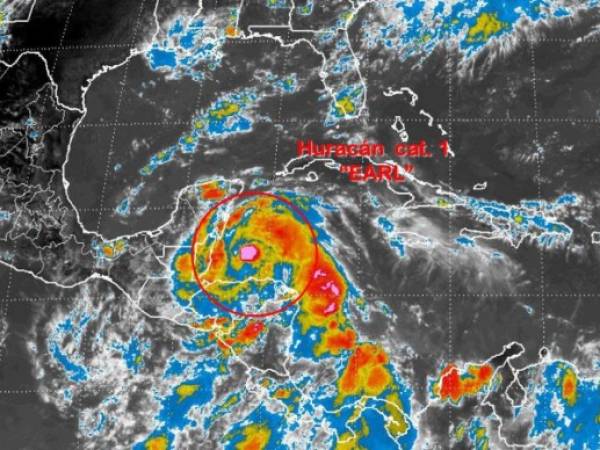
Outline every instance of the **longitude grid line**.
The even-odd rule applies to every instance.
[[[5,335],[5,340],[4,345],[0,345],[0,366],[7,352],[8,340],[8,331],[9,327],[8,318],[8,309],[10,296],[10,292],[12,285],[14,272],[12,268],[7,267],[8,273],[8,278],[5,291],[5,295],[0,303],[0,329]],[[17,249],[17,240],[14,241],[13,250],[16,255]],[[7,328],[4,330],[2,330],[3,322]],[[31,176],[31,170],[30,168],[29,179]]]
[[[273,167],[272,182],[274,187],[277,176],[277,168],[278,156],[281,134],[283,132],[282,119],[283,99],[284,93],[282,87],[279,93],[277,115],[274,125],[276,128],[277,126],[274,152]],[[292,52],[292,47],[283,47],[286,53],[283,66],[283,74],[285,77],[289,63],[289,59]],[[290,36],[290,31],[288,30],[284,41],[284,45],[288,43]]]
[[[363,75],[365,92],[364,92],[366,108],[366,115],[364,119],[368,121],[370,116],[369,104],[368,103],[369,93],[368,88],[369,84],[368,83],[370,72],[369,72],[371,60],[370,57],[371,55],[369,46],[366,47],[366,55],[367,63],[364,77]],[[360,228],[359,235],[364,242],[366,242],[365,217],[365,201],[363,193],[360,191],[359,198],[359,226]],[[359,264],[365,286],[368,286],[368,278],[365,263],[365,255],[362,251],[359,253],[360,257]],[[361,156],[361,165],[365,165],[365,158]],[[369,189],[368,183],[365,183],[365,190],[368,191]],[[358,70],[360,70],[360,62],[359,64]],[[348,30],[346,32],[349,38]],[[360,45],[360,42],[356,43]],[[350,47],[351,43],[349,43]]]
[[[110,146],[107,154],[100,201],[96,228],[99,234],[102,220],[104,197],[111,157],[113,150],[116,137],[117,127],[113,127]],[[127,82],[127,77],[131,55],[129,55],[125,65],[122,83],[116,108],[114,122],[118,122],[118,119],[123,95]],[[146,0],[141,0],[139,4],[136,20],[131,39],[131,44],[134,44],[138,34],[139,25]],[[77,448],[81,450],[83,443],[83,435],[79,429],[77,435]],[[82,342],[81,348],[85,350],[85,342]],[[81,395],[78,397],[81,403],[83,400],[83,396]],[[74,405],[77,405],[77,397],[74,401]],[[81,408],[84,404],[82,403],[78,406]],[[85,340],[85,335],[81,339]],[[85,357],[85,353],[83,353],[84,359]]]
[[[8,279],[5,291],[5,295],[0,305],[0,327],[4,326],[7,328],[4,330],[0,329],[3,333],[5,337],[4,345],[0,346],[0,364],[1,364],[7,351],[8,339],[8,329],[9,325],[8,320],[8,309],[9,301],[8,301],[13,279],[13,270],[8,267]]]
[[[271,182],[274,189],[277,176],[277,161],[280,136],[283,131],[283,126],[280,125],[276,130],[275,145],[273,159],[273,170]],[[284,51],[283,76],[285,76],[287,71],[292,50],[292,47],[286,47],[284,46],[280,48]],[[282,87],[279,94],[277,114],[277,122],[281,120],[283,105],[283,97],[284,93]],[[265,342],[265,347],[262,352],[262,369],[266,368],[266,340]],[[290,31],[288,30],[283,44],[288,44]],[[261,407],[259,410],[259,421],[263,421],[263,411]],[[289,14],[293,14],[293,10],[290,10]],[[277,127],[277,124],[273,125]]]
[[[541,335],[541,347],[544,348],[546,344],[545,304],[545,281],[544,277],[545,267],[543,246],[539,245],[539,289],[540,295]],[[539,136],[539,126],[536,119],[534,122],[534,142],[536,154],[536,167],[537,189],[538,200],[542,202],[542,167],[544,158]],[[534,116],[537,120],[539,110],[538,106],[537,97],[536,65],[535,58],[535,43],[529,39],[530,60],[531,66],[532,88]]]
[[[191,114],[192,116],[192,125],[195,120],[197,112],[200,108],[202,98],[204,89],[204,78],[198,80],[198,91],[196,95]],[[186,172],[186,186],[189,186],[191,184],[191,180],[194,157],[195,152],[190,154],[190,163]],[[175,210],[175,207],[171,207],[171,209]],[[168,209],[166,206],[164,209]],[[185,203],[189,204],[188,202]]]
[[[447,313],[448,325],[448,333],[447,364],[452,363],[453,352],[453,275],[452,252],[448,252],[448,309]],[[448,115],[449,119],[448,126],[448,145],[452,149],[452,143],[453,131],[452,127],[453,107],[453,62],[452,49],[447,43],[447,59],[446,63],[448,91]],[[449,402],[447,405],[448,411],[448,442],[450,445],[453,416],[453,409]],[[452,190],[452,157],[449,153],[448,158],[448,188],[451,193]],[[448,241],[451,241],[452,229],[452,209],[448,207]]]
[[[4,322],[6,325],[6,336],[5,345],[0,348],[0,362],[1,364],[7,352],[8,338],[8,329],[9,325],[8,320],[8,308],[11,288],[13,280],[13,272],[12,268],[8,268],[9,274],[4,298],[3,299],[0,310],[0,322]],[[71,19],[75,4],[78,0],[73,0],[69,8],[59,40],[59,47],[63,44]],[[49,73],[52,79],[58,63],[60,52],[57,50],[55,54],[53,63]],[[33,162],[33,156],[30,154],[31,161],[28,167],[27,185],[29,185],[33,174],[33,170],[32,166]],[[48,101],[46,97],[43,103],[42,116]],[[16,253],[17,249],[17,240],[14,240],[13,251]],[[56,95],[58,99],[58,88],[57,86]]]
[[[194,122],[198,110],[199,110],[203,92],[204,84],[204,79],[200,79],[198,82],[198,89],[192,108],[191,115],[192,119],[191,122]],[[194,156],[195,152],[192,152],[189,156],[190,160],[189,165],[186,171],[186,179],[185,184],[186,188],[190,186],[191,183],[192,171],[194,160]],[[176,332],[176,328],[172,327],[173,336],[169,340],[170,353],[175,355],[176,347],[178,343]],[[175,210],[176,208],[172,205],[164,205],[166,206],[159,209],[168,210]],[[188,201],[184,203],[189,206],[190,205]],[[193,193],[195,190],[195,185],[192,191]],[[158,210],[157,206],[154,210]],[[195,214],[193,210],[191,214]]]
[[[50,79],[51,83],[53,81],[54,73],[56,70],[60,56],[60,48],[62,45],[66,36],[67,32],[75,5],[78,0],[73,0],[67,14],[61,35],[59,39],[59,48],[55,53],[51,68],[49,69]],[[33,174],[33,156],[31,156],[31,161],[28,167],[29,171],[27,185],[29,185]],[[43,100],[42,119],[48,102],[48,96]],[[42,136],[43,136],[54,127],[54,125],[46,130]],[[58,100],[58,85],[57,83],[56,96]],[[52,92],[52,84],[50,89],[51,91],[49,95],[51,96]]]
[[[65,20],[65,24],[62,31],[59,43],[50,72],[50,76],[52,77],[56,69],[58,62],[61,48],[69,26],[75,4],[78,0],[73,0],[70,7],[69,11]],[[4,307],[4,315],[7,319],[9,293],[12,280],[13,272],[14,271],[10,270],[6,293],[3,303]],[[34,389],[29,390],[25,389],[20,390],[0,390],[0,394],[25,394],[46,392],[44,390]],[[81,438],[80,433],[76,433],[76,444],[77,448],[81,448]],[[29,168],[29,180],[31,179],[32,173],[31,165]],[[5,353],[1,351],[0,356],[0,362],[4,354]],[[56,94],[58,98],[58,87]],[[7,326],[8,328],[8,322],[6,319]],[[15,242],[15,250],[16,248],[16,240]],[[76,404],[76,399],[73,403]]]
[[[359,236],[365,243],[365,210],[364,193],[359,189]],[[370,53],[369,48],[367,45],[366,56],[367,61],[365,73],[363,77],[365,90],[363,94],[366,107],[366,116],[364,119],[368,120],[370,113],[368,106],[368,85],[370,62]],[[368,280],[367,271],[365,265],[365,252],[362,251],[359,245],[359,268],[361,276],[359,277],[367,288],[368,284]],[[352,373],[352,379],[357,379],[358,375],[358,363],[355,358],[350,358],[350,373]],[[353,54],[354,53],[348,30],[346,30],[346,35],[348,38],[348,44]],[[361,156],[361,165],[365,165],[365,158]],[[360,74],[360,63],[358,63],[357,69]],[[365,182],[365,190],[368,191],[368,186]],[[355,58],[355,64],[357,63]]]
[[[115,144],[117,132],[117,127],[113,126],[109,147],[106,158],[105,170],[104,171],[99,203],[99,211],[96,226],[96,232],[100,234],[100,231],[103,215],[104,200],[110,165]],[[121,81],[121,85],[115,111],[114,122],[118,122],[124,93],[127,83],[129,65],[132,56],[130,55],[124,65],[123,74]],[[142,13],[146,0],[141,0],[139,6],[135,24],[131,38],[131,43],[133,44],[137,38],[140,21]]]
[[[86,347],[88,351],[91,350],[91,343],[92,339],[85,339],[90,334],[83,331],[79,347],[81,356],[84,362],[86,359]],[[83,406],[83,400],[84,396],[80,392],[80,395],[76,397],[73,403],[74,405],[78,405],[78,410],[75,410],[76,414],[80,414],[81,410]],[[83,449],[83,433],[79,425],[79,420],[78,422],[77,431],[76,431],[78,439],[78,449]],[[82,295],[79,300],[78,304],[81,305],[85,300],[89,301],[85,295]],[[91,387],[96,392],[98,391],[99,387]],[[81,387],[82,392],[85,388]]]
[[[77,0],[73,0],[67,18],[66,18],[64,27],[59,44],[59,47],[63,45],[67,32],[74,7]],[[51,72],[52,77],[57,66],[60,53],[60,50],[56,50],[54,63]],[[75,436],[76,440],[76,447],[80,449],[82,444],[81,439],[81,434],[78,429]],[[76,408],[77,404],[78,397],[74,399],[73,404]],[[58,85],[57,83],[56,92],[56,97],[58,101]],[[78,405],[81,409],[82,404]]]

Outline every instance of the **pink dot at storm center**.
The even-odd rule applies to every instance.
[[[243,261],[250,262],[255,261],[258,257],[260,253],[259,249],[254,245],[252,244],[247,244],[249,245],[245,245],[240,248],[240,259]]]

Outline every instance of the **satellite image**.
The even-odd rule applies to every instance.
[[[0,0],[0,449],[266,450],[511,449],[600,450],[600,0]]]

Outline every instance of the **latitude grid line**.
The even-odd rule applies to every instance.
[[[3,299],[5,303],[18,303],[22,302],[37,303],[45,303],[60,302],[75,301],[79,297],[7,297]]]
[[[90,51],[95,50],[113,49],[120,48],[137,48],[138,44],[124,43],[107,43],[103,44],[82,44],[51,46],[25,47],[17,48],[8,48],[0,49],[0,54],[7,53],[22,53],[48,51],[77,51],[86,50]],[[234,45],[247,45],[270,44],[275,44],[279,42],[276,39],[262,38],[250,38],[246,39],[226,37],[223,46]],[[143,46],[140,51],[147,50]],[[151,47],[146,48],[150,49]]]
[[[13,53],[24,52],[49,51],[92,50],[115,48],[133,48],[137,45],[129,43],[116,43],[94,44],[82,44],[51,46],[21,47],[0,49],[0,53]],[[587,38],[584,36],[579,36],[570,38],[552,37],[544,37],[536,39],[536,42],[547,43],[566,43],[589,44],[600,43],[600,38]],[[263,37],[251,38],[226,37],[223,45],[248,45],[278,42],[276,40]]]
[[[45,394],[58,392],[60,394],[60,390],[47,389],[29,389],[23,388],[21,389],[0,389],[0,395],[17,395],[40,394]],[[96,386],[96,391],[97,391],[103,388],[107,389],[110,388],[114,388],[115,386],[111,384],[105,384]],[[203,392],[211,392],[204,386],[198,387],[198,391]]]
[[[562,124],[577,125],[581,126],[586,125],[600,125],[600,119],[589,117],[540,117],[536,118],[522,117],[507,118],[497,117],[455,117],[451,118],[434,118],[434,122],[450,124],[451,123],[507,123],[528,125],[532,123],[536,125],[541,124]],[[83,123],[79,125],[71,124],[58,125],[56,128],[93,128],[126,127],[142,127],[149,126],[153,127],[158,126],[172,127],[190,125],[190,120],[182,121],[160,122],[103,122]],[[275,125],[280,124],[301,123],[310,123],[323,122],[319,119],[289,118],[271,122]],[[394,117],[363,117],[361,119],[374,123],[392,123],[397,119]],[[402,117],[403,122],[423,123],[427,123],[429,119],[418,117]]]
[[[457,293],[452,294],[455,297],[470,298],[533,298],[542,296],[539,292],[510,293],[494,292],[482,292],[478,293],[469,293],[465,294]],[[418,292],[410,292],[384,293],[371,293],[363,297],[366,299],[375,299],[401,297],[416,298],[420,297],[424,298],[433,297],[443,297],[447,295],[447,292],[434,292],[430,293]],[[576,298],[600,298],[600,292],[597,293],[593,292],[558,292],[554,293],[545,293],[544,297],[567,298],[571,297]]]
[[[175,210],[176,206],[173,204],[170,205],[168,204],[165,205],[149,206],[144,209],[147,210],[151,210],[155,211],[162,210]],[[101,208],[77,208],[77,211],[81,213],[87,213],[98,212]],[[104,210],[102,211],[114,211],[114,209],[112,208],[105,207],[101,209]],[[188,185],[190,184],[192,183],[188,183]]]
[[[454,293],[453,297],[474,298],[533,298],[541,296],[539,292],[519,293],[485,292],[479,293],[470,293],[466,294]],[[373,299],[401,297],[414,298],[442,297],[447,295],[447,292],[433,292],[429,293],[419,292],[376,293],[371,292],[364,296],[365,299]],[[50,296],[48,297],[8,297],[3,300],[7,303],[17,303],[21,302],[40,303],[65,302],[75,301],[80,297],[70,297]],[[600,298],[600,292],[589,292],[585,293],[569,292],[556,292],[554,293],[545,293],[545,297],[566,298],[570,297],[595,298]],[[104,298],[103,296],[86,296],[91,299]]]

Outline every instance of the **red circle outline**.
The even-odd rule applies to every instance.
[[[224,204],[236,199],[257,196],[264,196],[273,198],[284,203],[285,205],[298,214],[304,223],[309,229],[313,241],[314,255],[314,261],[311,272],[313,275],[318,268],[319,252],[316,234],[308,218],[300,208],[284,197],[272,193],[261,191],[244,191],[226,197],[215,204],[203,215],[195,229],[192,240],[191,257],[191,264],[195,280],[200,289],[211,302],[217,307],[226,312],[243,317],[250,318],[264,318],[280,314],[299,302],[306,292],[312,282],[313,278],[311,275],[307,284],[297,297],[276,310],[260,313],[249,313],[231,308],[225,305],[218,300],[203,287],[197,272],[195,259],[196,255],[196,244],[198,232],[214,211]]]

